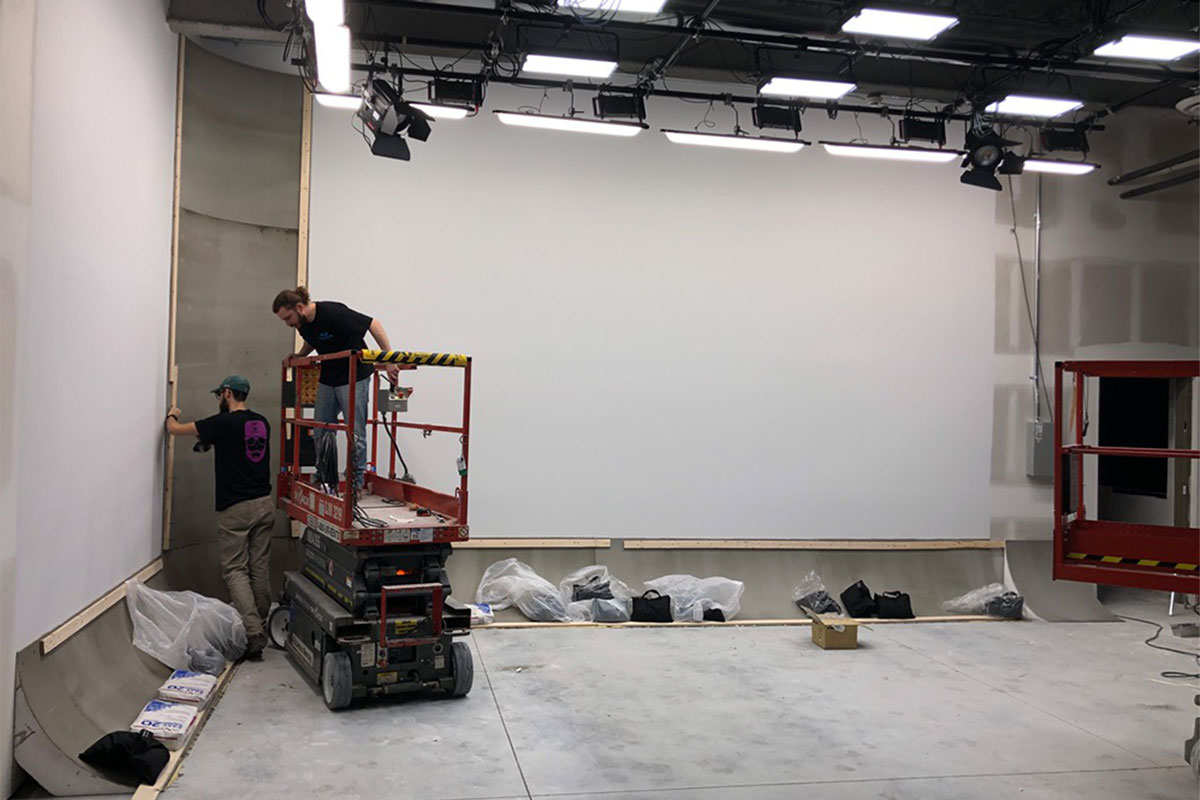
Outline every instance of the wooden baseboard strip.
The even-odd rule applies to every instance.
[[[624,548],[628,550],[849,550],[882,551],[915,550],[921,551],[948,550],[1003,549],[1004,543],[999,540],[793,540],[774,539],[718,540],[694,539],[629,539],[624,541]]]
[[[130,800],[154,800],[171,785],[178,774],[183,758],[197,739],[210,714],[215,708],[224,693],[235,670],[235,665],[229,664],[220,676],[212,699],[206,707],[199,712],[193,731],[188,740],[178,749],[171,752],[168,762],[154,784],[142,784],[133,794]]]
[[[119,585],[42,638],[39,643],[42,656],[46,656],[103,613],[125,597],[125,583],[123,580]],[[163,569],[163,564],[161,556],[130,577],[144,583]]]
[[[607,549],[611,547],[611,538],[522,538],[500,539],[479,538],[453,544],[454,549]]]
[[[639,628],[720,627],[747,626],[753,627],[780,626],[807,626],[812,624],[811,618],[798,619],[734,620],[730,622],[683,622],[663,623],[641,622],[609,623],[587,622],[534,622],[530,621],[510,622],[499,622],[475,628],[472,630],[547,628],[557,629],[570,628]],[[857,622],[868,627],[872,625],[881,624],[943,623],[954,622],[1008,622],[1013,620],[981,615],[950,615],[948,616],[932,616],[901,619],[857,618]]]

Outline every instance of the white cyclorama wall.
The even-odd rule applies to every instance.
[[[725,538],[987,538],[994,300],[993,194],[958,183],[958,166],[869,161],[832,156],[816,145],[791,156],[683,146],[669,143],[657,128],[694,128],[707,106],[653,99],[648,110],[655,127],[631,139],[511,128],[487,111],[467,121],[438,121],[428,142],[413,142],[409,164],[375,157],[351,126],[351,114],[315,106],[309,275],[315,298],[337,299],[382,320],[396,349],[465,352],[475,358],[472,412],[470,524],[475,536],[576,535]],[[408,418],[420,422],[452,422],[458,410],[458,374],[425,369],[402,381],[416,386]],[[402,436],[401,444],[416,480],[447,491],[455,485],[453,436]],[[805,138],[850,139],[858,135],[854,118],[806,120]],[[538,102],[540,93],[492,87],[488,110]],[[886,142],[888,122],[863,118],[865,134]],[[733,112],[718,106],[710,117],[731,130]],[[565,96],[557,91],[545,104],[559,112]]]
[[[28,277],[19,306],[19,372],[17,378],[20,460],[18,517],[16,647],[21,648],[87,605],[157,555],[161,541],[163,438],[169,287],[177,38],[169,32],[160,0],[42,0],[37,5],[33,79],[33,132]]]

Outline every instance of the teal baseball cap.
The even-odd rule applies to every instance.
[[[218,386],[211,391],[216,395],[226,388],[249,395],[250,390],[250,383],[245,377],[238,375],[230,375],[223,380]]]

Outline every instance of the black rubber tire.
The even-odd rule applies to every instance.
[[[324,700],[329,709],[336,710],[347,707],[352,700],[353,680],[351,663],[348,655],[342,652],[328,653],[324,656],[321,680]]]
[[[463,642],[453,642],[451,652],[451,662],[453,674],[453,686],[450,692],[450,697],[465,697],[470,691],[473,684],[473,659],[469,646]]]
[[[269,615],[267,622],[267,637],[270,643],[277,648],[282,649],[286,647],[290,624],[290,605],[278,605]]]

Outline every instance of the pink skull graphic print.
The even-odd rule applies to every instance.
[[[253,463],[259,463],[266,455],[268,439],[268,431],[265,423],[258,420],[246,421],[244,428],[245,454],[247,459]]]

